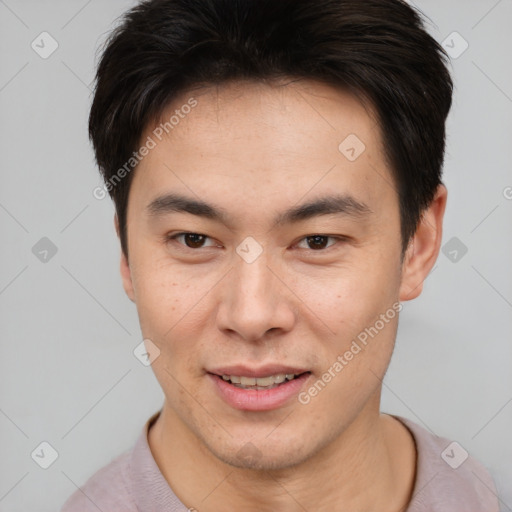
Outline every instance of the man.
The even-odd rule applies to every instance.
[[[65,504],[62,512],[109,511],[348,511],[353,512],[498,511],[496,488],[486,468],[470,456],[460,464],[449,464],[456,454],[448,439],[438,437],[408,419],[379,412],[382,382],[393,351],[402,302],[417,298],[439,252],[447,192],[441,181],[446,119],[451,106],[452,84],[440,46],[428,35],[416,10],[400,0],[244,0],[149,0],[133,8],[110,37],[99,64],[89,129],[106,188],[116,204],[115,226],[121,243],[121,274],[126,295],[136,304],[149,360],[166,397],[162,408],[148,420],[135,446],[95,474]]]

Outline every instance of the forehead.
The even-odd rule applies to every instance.
[[[158,194],[177,188],[200,197],[212,197],[219,204],[227,199],[234,205],[237,201],[232,192],[239,191],[247,201],[254,200],[262,207],[267,197],[269,207],[273,201],[297,202],[301,197],[334,191],[359,195],[362,202],[377,202],[393,195],[392,178],[384,157],[379,126],[371,110],[350,93],[316,81],[290,79],[272,82],[239,81],[183,92],[165,109],[160,119],[147,127],[141,139],[145,142],[149,136],[156,144],[138,166],[131,186],[138,189],[146,204]],[[392,190],[379,192],[384,185]]]
[[[200,130],[203,134],[210,130],[211,137],[219,136],[217,140],[229,133],[235,137],[266,138],[275,142],[271,147],[288,142],[293,143],[293,137],[303,135],[314,129],[321,133],[329,132],[337,139],[344,134],[353,133],[373,145],[381,142],[378,124],[370,102],[363,103],[353,94],[346,90],[317,81],[306,79],[293,79],[271,79],[267,81],[245,80],[235,80],[217,85],[208,85],[181,93],[164,110],[163,114],[156,125],[162,125],[171,118],[174,113],[179,113],[193,97],[197,102],[197,106],[188,114],[182,115],[172,130],[172,136],[182,139],[191,135],[190,130]],[[276,140],[274,136],[279,132],[280,137]],[[149,125],[147,131],[154,125]]]

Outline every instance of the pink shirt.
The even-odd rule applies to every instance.
[[[408,419],[393,415],[409,429],[415,441],[417,450],[417,471],[412,500],[404,512],[499,512],[497,493],[495,485],[490,475],[481,463],[466,454],[461,446],[445,438],[432,435],[429,431]],[[146,423],[133,448],[118,456],[92,476],[81,489],[77,489],[68,499],[60,511],[64,512],[185,512],[189,510],[175,495],[160,471],[151,453],[147,437],[150,426],[160,414],[159,410]]]

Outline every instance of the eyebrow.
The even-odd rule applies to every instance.
[[[357,200],[353,196],[336,194],[324,196],[291,208],[278,214],[273,221],[274,226],[296,223],[319,216],[332,214],[356,217],[362,217],[374,212],[366,204]],[[145,207],[150,217],[158,217],[173,213],[186,213],[213,220],[230,226],[230,217],[225,209],[194,199],[178,194],[170,193],[158,197]]]

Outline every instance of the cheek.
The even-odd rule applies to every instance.
[[[134,276],[134,285],[136,292],[138,317],[143,337],[151,339],[160,349],[160,358],[153,364],[158,380],[174,387],[175,383],[170,376],[166,374],[165,368],[178,378],[184,375],[201,375],[198,363],[208,341],[208,334],[214,331],[213,318],[211,314],[211,292],[220,277],[205,268],[199,266],[187,269],[178,265],[172,265],[167,261],[147,258],[145,261],[141,259]]]
[[[302,312],[325,329],[328,337],[338,345],[342,345],[354,337],[365,328],[370,326],[397,301],[399,289],[399,268],[395,265],[386,265],[373,259],[366,262],[360,261],[351,265],[341,266],[330,269],[319,269],[296,276],[291,287],[294,292],[303,302]]]
[[[392,355],[397,325],[397,314],[395,309],[390,308],[383,313],[387,320],[382,320],[380,316],[362,327],[354,329],[352,334],[340,336],[331,345],[325,360],[325,364],[321,371],[299,397],[301,403],[311,408],[311,415],[320,411],[333,411],[329,428],[336,432],[349,418],[354,418],[371,397],[378,389],[384,376]]]
[[[176,266],[170,265],[167,261],[154,259],[149,254],[137,259],[137,263],[132,273],[132,278],[136,295],[138,312],[142,330],[144,335],[149,337],[153,336],[160,337],[167,334],[170,336],[173,331],[179,328],[181,323],[188,323],[188,314],[193,313],[193,307],[201,301],[202,289],[206,286],[201,281],[201,277],[185,274]]]

